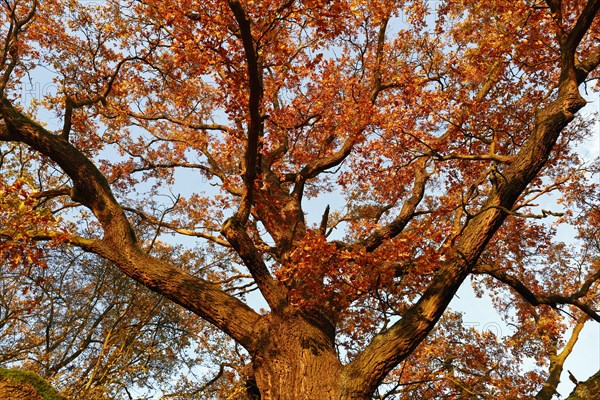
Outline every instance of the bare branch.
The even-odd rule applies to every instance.
[[[206,124],[190,122],[177,118],[168,115],[164,113],[160,113],[156,114],[148,115],[141,113],[129,112],[128,115],[132,117],[140,120],[149,121],[157,121],[164,120],[178,125],[187,127],[191,129],[200,130],[213,130],[225,132],[229,132],[230,131],[229,127],[221,124]]]
[[[216,236],[212,235],[206,233],[180,227],[174,224],[162,221],[151,216],[141,211],[131,207],[125,207],[124,205],[123,209],[132,213],[136,214],[144,220],[154,225],[166,228],[173,231],[183,235],[194,237],[198,237],[203,238],[218,244],[225,247],[231,247],[229,243],[225,240]]]
[[[478,266],[473,272],[477,274],[485,274],[489,275],[513,288],[518,293],[529,303],[534,306],[543,305],[548,305],[555,308],[561,304],[569,304],[578,308],[595,320],[600,322],[600,315],[589,306],[581,302],[577,296],[566,296],[559,294],[534,294],[528,287],[515,277],[511,276],[501,269],[496,269],[486,266]]]

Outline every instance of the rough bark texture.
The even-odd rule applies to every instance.
[[[254,377],[257,385],[261,390],[261,399],[321,399],[325,400],[342,398],[340,392],[340,375],[342,367],[336,355],[332,340],[319,329],[298,315],[279,316],[270,316],[265,318],[257,344],[257,349],[253,356]]]
[[[580,382],[566,400],[597,400],[600,395],[600,370],[597,373],[584,382]]]
[[[342,162],[351,151],[354,142],[351,133],[338,153],[310,163],[290,180],[266,179],[260,190],[255,180],[268,174],[268,162],[263,162],[260,147],[264,127],[261,107],[263,93],[261,61],[253,38],[252,25],[240,2],[231,0],[229,5],[238,25],[247,63],[249,91],[247,108],[249,119],[244,161],[243,190],[238,211],[222,227],[221,232],[248,269],[271,308],[270,315],[261,316],[241,301],[214,284],[184,272],[174,265],[151,256],[140,247],[122,206],[117,201],[107,180],[89,158],[68,141],[68,137],[53,134],[21,112],[5,97],[0,100],[0,140],[24,143],[54,161],[72,180],[71,198],[92,211],[103,229],[103,238],[81,242],[81,247],[113,262],[124,274],[205,319],[240,343],[251,355],[253,373],[248,385],[249,392],[263,399],[298,399],[317,400],[340,399],[368,399],[390,371],[409,356],[430,332],[519,198],[546,163],[562,131],[586,103],[577,88],[600,60],[595,52],[576,67],[576,49],[600,7],[600,0],[590,0],[571,32],[559,37],[561,54],[559,87],[555,99],[537,112],[529,137],[500,172],[502,177],[448,248],[440,251],[441,259],[445,260],[417,301],[390,327],[374,337],[370,344],[349,365],[341,366],[334,344],[335,327],[327,316],[328,310],[310,320],[290,303],[287,290],[273,279],[262,252],[253,240],[247,225],[251,214],[261,221],[275,242],[274,257],[286,260],[285,256],[295,243],[296,237],[306,229],[301,203],[303,187],[306,180]],[[423,161],[415,178],[413,192],[396,220],[356,246],[356,250],[374,251],[382,242],[398,235],[414,216],[425,192],[427,162]],[[600,377],[598,373],[594,378],[578,387],[570,399],[597,399]],[[292,192],[282,190],[282,183],[296,183]]]

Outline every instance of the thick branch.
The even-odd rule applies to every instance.
[[[262,257],[254,245],[241,223],[233,217],[226,221],[221,231],[238,254],[250,272],[261,292],[272,310],[280,310],[286,303],[287,297],[283,286],[277,284],[271,275]]]
[[[382,21],[379,29],[377,41],[376,60],[375,67],[373,75],[373,90],[371,93],[371,100],[374,101],[376,100],[377,96],[383,89],[381,68],[383,60],[384,52],[384,48],[386,36],[386,32],[389,20],[389,16],[386,16]]]
[[[579,44],[587,32],[596,17],[600,7],[600,0],[589,0],[580,15],[575,25],[564,40],[561,40],[561,74],[559,88],[559,94],[566,91],[570,92],[575,90],[581,79],[585,79],[587,75],[576,69],[576,52]]]
[[[48,230],[39,231],[35,230],[31,230],[16,232],[8,230],[0,230],[0,238],[13,241],[15,237],[25,235],[28,239],[36,241],[42,241],[59,240],[80,248],[90,252],[98,252],[103,247],[103,243],[99,240],[86,238],[74,235],[67,235],[63,232]]]
[[[580,15],[575,25],[567,37],[567,46],[574,54],[577,47],[589,29],[595,18],[600,8],[600,0],[589,0]]]
[[[73,182],[72,198],[90,209],[103,227],[104,237],[101,244],[87,249],[113,262],[122,272],[156,292],[192,311],[215,325],[250,350],[254,344],[253,328],[260,316],[242,302],[220,290],[217,286],[182,271],[172,265],[148,255],[138,247],[134,234],[121,206],[117,203],[105,178],[90,160],[62,137],[51,134],[42,127],[17,111],[6,98],[0,104],[0,111],[4,118],[5,124],[0,125],[0,140],[22,142],[55,161]]]
[[[230,0],[229,4],[239,27],[245,52],[249,83],[249,91],[248,107],[250,119],[249,123],[245,157],[245,169],[243,178],[245,185],[245,189],[237,215],[239,219],[245,223],[249,217],[252,204],[254,184],[257,174],[260,138],[263,133],[263,118],[261,114],[261,110],[263,99],[263,88],[262,75],[256,50],[251,30],[251,24],[240,2],[236,0]]]
[[[597,46],[585,59],[576,61],[575,65],[576,71],[577,80],[579,84],[583,83],[587,77],[600,63],[600,46]]]
[[[350,153],[355,145],[356,139],[353,137],[348,137],[340,149],[330,156],[314,160],[302,168],[298,174],[301,180],[304,181],[315,177],[321,173],[340,164]]]
[[[562,374],[565,360],[571,353],[589,316],[585,315],[578,319],[576,324],[567,343],[563,349],[559,354],[550,356],[550,361],[549,374],[541,389],[536,395],[533,400],[552,400],[557,392],[555,392],[560,382],[560,378]]]
[[[345,389],[349,393],[360,393],[365,396],[374,390],[381,381],[396,365],[407,357],[429,333],[445,309],[496,231],[502,224],[506,216],[502,208],[510,210],[523,191],[535,177],[547,160],[563,128],[574,118],[574,114],[586,104],[578,91],[574,73],[562,73],[559,93],[556,100],[537,113],[533,131],[514,158],[503,174],[505,178],[488,197],[482,207],[483,212],[477,214],[468,224],[454,246],[442,255],[446,259],[417,303],[408,309],[404,316],[389,329],[374,337],[372,341],[367,347],[354,361],[347,365],[344,372],[346,377]],[[562,63],[561,68],[569,68],[568,63]]]
[[[579,382],[573,391],[565,400],[593,400],[597,399],[597,393],[600,392],[600,370],[592,376],[583,382]]]

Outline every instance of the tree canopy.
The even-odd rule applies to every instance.
[[[1,355],[3,362],[27,362],[41,374],[60,379],[59,371],[71,370],[68,384],[102,398],[170,375],[164,371],[195,362],[187,345],[200,343],[222,354],[219,371],[195,386],[183,379],[171,398],[259,398],[266,399],[553,398],[566,360],[586,322],[599,322],[600,220],[599,160],[582,157],[582,147],[593,133],[595,118],[580,115],[587,102],[582,93],[596,93],[600,58],[600,0],[446,1],[265,0],[153,1],[6,0],[0,18],[0,256],[2,260],[2,325],[16,353]],[[448,305],[461,285],[471,283],[480,296],[490,296],[500,315],[517,329],[504,336],[469,328]],[[32,99],[21,94],[44,76],[53,85]],[[26,329],[25,318],[44,327],[42,335]],[[265,309],[248,300],[248,293],[258,293]]]

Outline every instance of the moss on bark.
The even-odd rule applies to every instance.
[[[21,400],[25,399],[32,400],[69,400],[62,396],[48,383],[40,376],[32,372],[13,369],[0,368],[0,398],[7,400]]]

